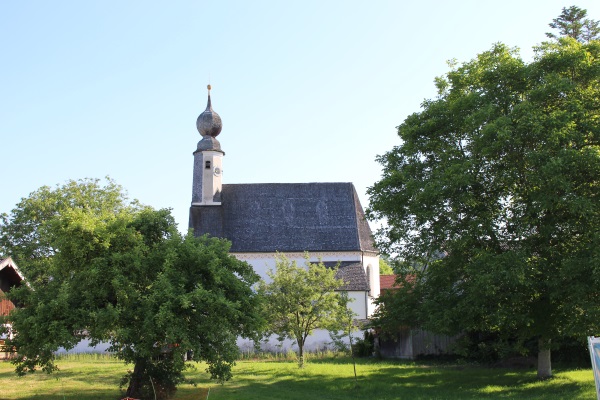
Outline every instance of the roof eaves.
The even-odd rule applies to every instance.
[[[21,279],[21,280],[25,280],[24,276],[19,269],[16,264],[12,259],[11,257],[7,257],[9,258],[2,259],[0,262],[0,270],[9,267],[13,269]]]

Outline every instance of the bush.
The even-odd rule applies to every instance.
[[[364,339],[357,339],[355,343],[353,344],[352,348],[354,356],[359,357],[368,357],[372,356],[374,349],[374,334],[370,331],[364,331]]]

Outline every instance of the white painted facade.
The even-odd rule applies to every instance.
[[[357,251],[355,252],[321,252],[309,253],[311,263],[318,263],[319,261],[328,262],[342,262],[347,261],[352,262],[361,263],[369,281],[370,290],[368,293],[363,291],[349,291],[348,294],[352,301],[350,306],[353,312],[357,315],[356,319],[367,319],[375,310],[374,300],[378,297],[380,292],[379,283],[379,256],[376,254],[371,254],[364,252]],[[231,253],[239,260],[245,261],[251,265],[256,273],[263,279],[268,282],[269,278],[267,274],[268,270],[275,271],[276,267],[276,263],[277,253]],[[305,265],[305,253],[281,253],[291,262],[295,261],[300,266]]]
[[[348,291],[348,296],[352,300],[349,305],[350,309],[356,314],[356,319],[364,320],[371,316],[375,309],[374,301],[379,295],[379,255],[357,251],[355,252],[321,252],[309,253],[311,263],[326,262],[342,262],[347,261],[361,263],[369,280],[370,292],[362,291]],[[268,282],[270,279],[267,274],[268,270],[276,271],[276,263],[277,253],[232,253],[237,259],[249,263],[260,277]],[[331,339],[327,330],[317,330],[306,340],[305,349],[310,350],[329,348]],[[280,342],[273,335],[267,342],[262,344],[261,348],[266,351],[284,351],[297,348],[291,340]],[[305,253],[278,253],[285,256],[290,262],[295,261],[299,267],[305,264]],[[249,350],[253,348],[253,344],[250,340],[239,338],[238,344],[242,350]]]

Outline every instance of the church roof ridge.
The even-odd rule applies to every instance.
[[[350,185],[354,186],[352,182],[341,182],[319,181],[313,182],[263,182],[235,183],[223,184],[226,185],[283,185],[340,185]]]

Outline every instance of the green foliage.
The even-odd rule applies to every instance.
[[[502,360],[523,356],[532,352],[536,349],[537,343],[533,340],[522,343],[515,342],[514,340],[496,332],[475,332],[469,331],[462,334],[454,344],[452,349],[455,354],[469,361],[487,364],[494,364]]]
[[[183,380],[184,354],[191,350],[194,360],[205,360],[212,377],[221,381],[231,378],[231,368],[238,354],[237,335],[250,336],[259,327],[258,298],[251,288],[259,279],[249,265],[229,255],[229,243],[220,239],[179,234],[169,210],[155,210],[126,202],[122,189],[111,181],[102,188],[97,181],[70,182],[53,190],[45,187],[22,200],[10,216],[3,216],[2,232],[4,249],[17,256],[25,275],[34,277],[31,287],[23,286],[10,292],[11,297],[22,306],[9,315],[16,336],[9,344],[17,348],[16,369],[20,375],[40,367],[48,373],[56,370],[54,351],[61,347],[71,349],[83,338],[90,338],[93,344],[101,341],[111,343],[110,350],[124,361],[135,365],[124,381],[129,384],[128,395],[141,398],[167,398]],[[35,224],[27,224],[27,216],[36,216]],[[17,239],[5,238],[14,232]]]
[[[585,18],[587,15],[587,10],[574,6],[568,7],[570,8],[563,7],[561,15],[553,20],[554,21],[548,25],[553,29],[557,29],[559,33],[558,35],[551,33],[545,33],[549,38],[570,37],[581,42],[587,42],[600,39],[600,22]]]
[[[356,340],[353,347],[353,354],[357,357],[369,357],[373,355],[374,347],[374,337],[373,333],[369,330],[364,331],[364,335],[362,339]]]
[[[331,331],[347,331],[348,327],[348,316],[350,312],[347,307],[348,298],[335,291],[343,284],[342,280],[336,279],[337,268],[328,268],[321,262],[312,264],[308,254],[305,255],[305,266],[300,268],[295,261],[290,262],[284,255],[278,254],[276,262],[276,270],[267,273],[272,282],[261,281],[258,288],[259,292],[264,298],[264,315],[267,321],[268,329],[267,335],[276,334],[281,340],[288,339],[295,341],[298,346],[298,362],[300,367],[304,367],[304,347],[307,337],[319,328]]]
[[[394,274],[394,270],[392,268],[384,258],[380,256],[379,261],[379,271],[380,275],[390,275]]]
[[[535,60],[527,65],[514,50],[499,43],[470,61],[452,68],[446,75],[439,98],[425,101],[421,112],[409,116],[398,128],[401,144],[379,158],[383,168],[383,178],[369,189],[371,200],[370,219],[387,219],[388,225],[378,233],[379,244],[388,254],[399,254],[406,262],[425,267],[401,275],[401,290],[381,296],[377,322],[391,328],[404,324],[423,327],[436,332],[452,334],[462,331],[491,332],[521,343],[532,338],[549,339],[596,334],[600,329],[600,310],[597,299],[600,276],[597,270],[600,259],[600,77],[600,41],[582,43],[568,37],[537,47]]]
[[[63,217],[68,218],[73,218],[73,213],[100,215],[107,217],[111,214],[123,214],[132,213],[140,209],[139,203],[135,201],[129,201],[126,192],[110,178],[106,178],[106,182],[96,179],[72,180],[61,186],[51,187],[43,186],[19,202],[9,215],[5,213],[0,214],[0,255],[11,256],[20,268],[26,275],[29,281],[34,284],[48,279],[47,270],[47,264],[51,256],[55,254],[57,250],[54,242],[56,234],[50,227],[51,222]]]

